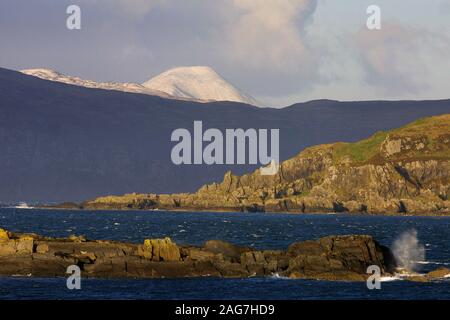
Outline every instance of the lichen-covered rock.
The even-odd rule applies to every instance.
[[[49,247],[48,244],[42,243],[44,244],[38,244],[36,247],[36,253],[44,254],[48,252],[49,251]]]
[[[1,241],[0,244],[0,257],[4,256],[13,255],[17,252],[16,247],[16,242],[13,240],[9,240],[11,241]]]
[[[405,279],[412,282],[430,282],[430,279],[427,277],[423,275],[410,275],[412,276],[407,276]]]
[[[170,238],[167,237],[163,239],[148,239],[150,240],[144,243],[144,247],[151,248],[152,252],[152,261],[179,261],[181,257],[180,250],[176,244],[172,242]]]
[[[16,244],[16,248],[17,254],[32,254],[33,252],[33,246],[34,242],[33,238],[27,237],[16,240],[15,239]]]
[[[33,245],[34,241],[32,238],[28,237],[22,237],[24,238],[6,240],[0,241],[0,256],[17,255],[31,255],[33,252]]]
[[[441,279],[446,277],[450,277],[450,269],[443,267],[442,267],[435,270],[431,271],[426,274],[426,277],[430,279]]]
[[[2,241],[9,240],[9,236],[7,231],[1,228],[0,229],[0,241]]]
[[[70,235],[68,238],[68,240],[75,242],[86,242],[86,238],[84,236],[80,235],[79,236],[75,235]]]

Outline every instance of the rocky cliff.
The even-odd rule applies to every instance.
[[[195,193],[187,193],[166,195],[146,194],[130,194],[122,196],[108,196],[85,202],[78,207],[89,209],[145,209],[190,210],[255,211],[278,212],[340,212],[386,214],[450,214],[450,114],[418,120],[404,127],[386,132],[378,132],[369,138],[355,143],[338,143],[314,146],[306,149],[294,157],[280,164],[280,168],[277,174],[272,176],[261,175],[259,170],[242,176],[237,176],[228,171],[221,183],[215,183],[203,186]]]

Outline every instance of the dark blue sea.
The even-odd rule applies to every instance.
[[[405,231],[416,230],[420,242],[426,249],[426,257],[419,266],[423,273],[441,266],[450,267],[450,217],[398,217],[347,215],[308,215],[249,213],[211,213],[120,211],[70,211],[0,208],[0,227],[17,232],[33,232],[49,236],[64,237],[73,234],[81,234],[92,239],[107,239],[141,243],[146,238],[170,237],[179,244],[200,245],[207,240],[218,239],[241,245],[264,249],[286,249],[289,243],[336,234],[370,234],[383,245],[389,246]],[[82,279],[82,290],[67,290],[65,278],[38,278],[0,277],[0,299],[450,299],[450,278],[433,283],[415,283],[403,280],[382,282],[380,290],[368,290],[365,283],[355,282],[336,282],[309,280],[297,280],[275,277],[243,279],[194,278],[182,279],[132,280],[116,280]]]

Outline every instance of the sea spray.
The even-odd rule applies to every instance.
[[[394,242],[392,246],[392,251],[396,260],[398,267],[405,269],[409,271],[417,271],[417,266],[419,261],[425,261],[425,250],[424,246],[419,243],[417,236],[417,232],[415,229],[411,229],[402,233]]]

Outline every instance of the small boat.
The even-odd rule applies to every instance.
[[[21,209],[30,209],[33,207],[28,206],[28,204],[24,202],[20,202],[18,205],[14,206],[14,208]]]

